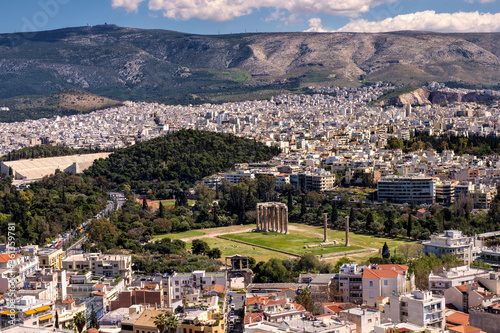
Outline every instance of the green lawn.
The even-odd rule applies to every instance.
[[[175,204],[175,200],[161,200],[161,201],[164,206],[165,207],[173,207]],[[155,201],[151,203],[151,208],[154,209],[159,209],[159,203],[160,201]],[[194,205],[196,201],[192,200],[188,200],[188,206],[190,206]]]
[[[386,241],[392,254],[394,249],[403,244],[416,242],[380,236],[350,233],[350,247],[346,248],[344,244],[345,231],[336,230],[327,230],[329,241],[336,240],[341,244],[305,249],[304,245],[321,243],[323,239],[323,228],[318,226],[311,226],[303,224],[290,223],[290,230],[288,235],[276,233],[246,232],[253,225],[237,225],[226,227],[192,230],[184,232],[159,235],[154,236],[155,240],[166,238],[187,240],[187,248],[190,249],[192,240],[199,238],[207,242],[211,248],[218,247],[222,253],[222,258],[236,254],[253,256],[257,261],[263,260],[265,261],[273,257],[283,259],[289,257],[288,255],[265,249],[214,237],[219,234],[224,237],[286,251],[300,255],[308,252],[318,255],[368,248],[381,249]],[[374,255],[372,251],[347,256],[360,262]],[[330,262],[335,262],[340,256],[326,259]]]
[[[304,233],[303,231],[295,230],[291,230],[288,234],[284,234],[272,232],[266,233],[257,232],[233,234],[225,235],[225,237],[258,245],[264,246],[297,254],[313,253],[317,255],[335,252],[339,252],[362,249],[364,247],[358,246],[352,246],[346,247],[342,244],[325,246],[314,248],[304,248],[305,245],[319,244],[323,241],[323,237],[318,237],[317,233]]]
[[[257,262],[262,261],[267,261],[272,258],[276,258],[283,259],[289,258],[290,256],[277,252],[239,243],[218,238],[202,238],[212,249],[216,247],[220,249],[222,253],[220,260],[224,263],[224,256],[231,256],[237,254],[241,255],[245,255],[253,257]],[[191,241],[186,244],[186,249],[191,249]]]

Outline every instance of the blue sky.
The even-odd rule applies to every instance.
[[[500,31],[500,0],[3,0],[0,6],[0,33],[56,29],[66,27],[102,24],[106,23],[130,27],[164,29],[201,34],[219,34],[251,32],[340,31],[362,31],[369,32],[403,30],[422,30],[448,32],[476,31],[481,32]]]

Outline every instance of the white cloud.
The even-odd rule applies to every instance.
[[[331,32],[335,31],[344,32],[380,32],[410,30],[445,32],[500,32],[500,13],[493,14],[489,13],[469,12],[445,13],[437,13],[434,11],[424,11],[410,14],[400,15],[380,21],[368,21],[363,19],[353,20],[349,23],[338,30],[323,29],[320,18],[316,18],[309,20],[310,28],[306,31],[319,32]]]
[[[138,8],[138,5],[145,0],[112,0],[112,8],[117,8],[121,7],[125,9],[128,12],[137,12]]]
[[[273,8],[278,11],[281,10],[287,10],[291,15],[312,14],[324,13],[323,14],[342,16],[356,17],[361,13],[369,11],[373,7],[385,3],[389,3],[397,0],[285,0],[287,1],[279,0],[149,0],[149,9],[152,10],[162,11],[165,17],[175,19],[188,20],[193,18],[206,19],[217,21],[225,21],[249,14],[254,10],[261,8]],[[112,0],[112,4],[113,8],[124,7],[128,12],[137,11],[138,4],[146,0]]]

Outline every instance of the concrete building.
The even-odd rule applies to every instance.
[[[384,297],[396,294],[405,294],[412,291],[414,288],[414,276],[408,276],[408,266],[400,265],[379,265],[374,268],[366,268],[363,270],[362,281],[362,287],[363,303],[372,306],[376,306],[377,297]]]
[[[11,172],[14,177],[14,180],[21,180],[25,182],[39,180],[46,176],[54,174],[57,169],[65,172],[74,173],[80,173],[92,165],[95,160],[101,158],[106,158],[112,153],[96,153],[94,154],[74,155],[66,156],[43,158],[12,161],[7,161],[0,163],[0,168],[1,172],[7,175]]]
[[[199,271],[194,271],[191,273],[174,273],[170,278],[170,285],[172,289],[172,294],[171,299],[181,299],[184,293],[187,289],[191,287],[196,288],[203,288],[210,285],[226,285],[227,279],[225,272],[206,272],[201,270]]]
[[[458,257],[463,260],[465,265],[470,265],[475,259],[473,255],[474,242],[474,238],[465,236],[458,230],[448,230],[441,234],[435,234],[431,235],[431,239],[427,241],[423,241],[422,243],[424,255],[430,255],[431,253],[435,254],[438,258],[443,255],[450,254],[456,255]]]
[[[356,333],[369,333],[373,331],[375,326],[381,324],[380,312],[375,310],[368,309],[352,308],[354,309],[345,310],[338,313],[339,318],[347,320],[355,324],[356,326]]]
[[[357,304],[361,304],[363,301],[362,280],[363,274],[363,267],[359,267],[356,262],[349,263],[343,264],[340,268],[338,276],[338,289],[342,296],[342,299],[338,301],[347,302],[351,302]]]
[[[390,296],[390,303],[384,305],[385,310],[383,316],[383,320],[388,321],[389,317],[392,322],[399,323],[406,322],[427,328],[445,330],[445,318],[444,314],[445,306],[445,301],[444,297],[438,296],[433,296],[431,292],[415,290],[412,294],[399,295],[395,294]]]
[[[95,253],[90,253],[88,254],[80,254],[71,256],[63,260],[63,265],[64,269],[73,271],[85,269],[91,271],[94,276],[114,277],[114,276],[119,275],[123,278],[126,284],[130,284],[132,276],[131,259],[131,255],[115,255]]]
[[[413,176],[390,176],[382,178],[377,182],[378,197],[378,201],[384,201],[396,203],[430,204],[434,203],[436,198],[436,179],[420,175],[415,175]]]
[[[464,313],[468,313],[470,307],[475,307],[483,304],[483,302],[493,299],[496,296],[478,285],[478,283],[470,283],[466,284],[452,287],[445,290],[444,293],[446,304],[451,304]]]
[[[53,308],[54,302],[51,300],[40,300],[33,296],[23,296],[15,300],[14,308],[4,306],[0,308],[1,318],[0,322],[2,327],[10,326],[11,317],[9,315],[13,309],[14,320],[16,324],[34,327],[40,326],[41,327],[46,327],[51,326],[54,322]]]
[[[480,277],[487,277],[490,275],[490,271],[486,269],[474,268],[469,267],[471,266],[461,266],[459,267],[452,268],[441,273],[435,273],[431,272],[429,276],[429,290],[435,294],[443,295],[444,291],[449,288],[472,283],[476,281]]]
[[[62,249],[52,248],[47,248],[39,248],[36,250],[36,254],[39,258],[39,266],[43,268],[62,269],[62,261],[64,258],[64,253]]]

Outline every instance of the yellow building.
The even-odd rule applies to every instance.
[[[62,269],[62,262],[64,258],[64,253],[62,249],[44,248],[38,248],[39,265],[40,267],[56,269]]]
[[[182,329],[182,333],[225,333],[224,319],[224,315],[215,310],[199,310],[191,313],[183,319],[181,327]]]

